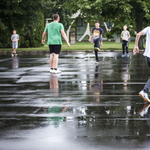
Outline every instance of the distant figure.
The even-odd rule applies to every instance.
[[[53,17],[53,19],[54,21],[50,23],[46,26],[44,33],[43,31],[42,44],[45,44],[45,40],[46,34],[48,34],[48,38],[47,45],[49,45],[50,55],[50,73],[61,73],[61,71],[57,69],[58,64],[58,60],[59,54],[61,50],[62,41],[61,39],[61,35],[62,35],[66,42],[68,46],[69,47],[70,47],[70,43],[69,43],[66,35],[64,31],[64,27],[63,24],[59,23],[60,18],[58,14],[54,14]]]
[[[57,74],[52,74],[50,77],[50,84],[49,82],[50,90],[50,95],[54,98],[47,101],[49,105],[47,107],[43,107],[44,113],[49,114],[50,114],[50,117],[47,117],[48,123],[54,125],[58,126],[60,122],[64,121],[65,119],[62,115],[61,113],[64,113],[67,109],[67,107],[64,107],[52,105],[55,103],[55,104],[57,103],[58,104],[63,102],[63,100],[60,100],[59,97],[59,86]],[[56,98],[58,99],[55,99]]]
[[[20,35],[16,34],[16,30],[13,30],[13,35],[11,36],[12,46],[13,50],[12,55],[12,57],[17,56],[17,55],[16,51],[18,47],[19,36]]]
[[[127,57],[129,57],[128,50],[128,39],[130,38],[130,34],[128,30],[127,32],[127,25],[124,25],[123,27],[124,31],[121,32],[122,44],[122,48],[123,52],[122,56],[124,59],[125,55],[125,48],[126,46],[126,51]]]
[[[98,102],[99,104],[100,100],[100,95],[103,95],[103,77],[99,75],[101,74],[98,72],[98,65],[96,65],[95,68],[95,72],[93,84],[94,85],[93,88],[91,84],[89,84],[89,89],[91,90],[92,89],[94,96],[95,94],[96,102]]]
[[[149,46],[150,40],[150,27],[147,27],[141,31],[136,35],[135,46],[133,52],[134,56],[136,53],[139,53],[139,49],[138,44],[140,36],[147,34],[146,35],[146,45],[144,54],[143,54],[145,57],[146,62],[149,68],[150,68],[150,44]],[[150,99],[148,98],[148,94],[150,91],[150,78],[149,78],[145,86],[144,85],[144,89],[142,91],[141,90],[139,94],[144,100],[145,101],[149,103],[150,103]]]
[[[15,69],[19,68],[19,62],[18,57],[14,57],[12,60],[12,68]]]
[[[92,30],[92,33],[89,39],[89,41],[90,43],[93,37],[93,40],[94,48],[96,60],[96,63],[97,65],[99,61],[98,56],[98,51],[100,51],[100,43],[101,41],[101,46],[103,46],[102,40],[103,36],[102,38],[103,29],[99,27],[101,26],[100,25],[99,21],[97,21],[95,22],[95,26]]]

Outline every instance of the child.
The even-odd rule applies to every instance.
[[[16,34],[16,30],[13,30],[13,35],[11,36],[12,46],[13,48],[12,57],[17,56],[16,51],[18,47],[18,44],[19,36],[20,35]]]
[[[124,48],[126,45],[126,51],[127,57],[129,57],[128,50],[128,39],[130,38],[130,34],[128,30],[127,32],[127,25],[124,25],[123,27],[124,31],[121,32],[122,44],[122,48],[123,52],[122,56],[124,59],[125,53],[124,55],[125,51]]]
[[[101,47],[103,45],[102,40],[103,36],[102,38],[103,29],[99,27],[101,26],[100,25],[99,21],[97,21],[95,22],[95,26],[92,30],[92,33],[89,39],[89,41],[90,43],[92,38],[93,38],[94,48],[96,60],[96,63],[97,65],[99,60],[98,59],[98,51],[100,51],[100,41],[101,43]]]

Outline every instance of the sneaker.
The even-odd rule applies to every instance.
[[[61,73],[61,71],[57,69],[58,70],[53,70],[54,75],[55,74],[57,74]]]
[[[97,47],[93,48],[98,51],[99,53],[100,51],[101,50]]]
[[[139,111],[139,113],[143,118],[145,114],[146,115],[148,112],[148,110],[150,106],[150,104],[146,103],[148,104],[145,104],[143,108]]]
[[[139,94],[144,100],[145,101],[149,103],[150,103],[150,101],[148,97],[148,94],[146,93],[142,90]]]
[[[55,71],[52,69],[50,69],[50,73],[53,73]]]
[[[96,60],[95,64],[99,64],[98,60],[97,62]]]
[[[128,57],[126,58],[129,58],[129,54],[125,55]]]
[[[124,56],[126,55],[122,54],[122,58],[126,57]]]
[[[18,53],[14,54],[16,56],[19,54],[16,54]]]

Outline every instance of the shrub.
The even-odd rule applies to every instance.
[[[44,15],[42,13],[38,13],[38,18],[37,16],[36,22],[31,22],[27,25],[24,25],[26,26],[18,29],[16,29],[17,31],[18,36],[19,34],[19,41],[18,46],[21,47],[38,47],[42,46],[41,40],[42,38],[42,34],[44,30]],[[12,47],[11,36],[13,34],[12,31],[13,29],[9,27],[1,29],[0,27],[0,34],[1,32],[0,41],[0,48],[10,48]]]

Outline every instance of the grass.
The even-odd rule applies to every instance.
[[[93,44],[92,44],[88,42],[76,42],[76,44],[74,44],[69,47],[68,48],[66,43],[63,43],[62,48],[62,50],[71,50],[69,51],[78,50],[93,50]],[[101,50],[121,50],[122,48],[122,43],[108,42],[103,42],[103,46],[101,46]],[[45,51],[49,49],[47,45],[45,45],[41,47],[29,48],[18,48],[17,51]],[[0,48],[0,51],[12,51],[12,48]],[[130,42],[129,45],[129,49],[132,50],[133,50],[134,46],[134,42]]]
[[[88,42],[78,42],[74,45],[72,45],[68,48],[66,44],[63,44],[62,50],[93,50],[93,44],[92,44]],[[111,51],[116,50],[121,50],[122,48],[122,43],[108,42],[103,42],[103,47],[102,45],[100,49],[103,50],[113,50]],[[132,49],[133,50],[135,44],[136,43],[132,42],[130,43],[129,44],[129,49]]]

